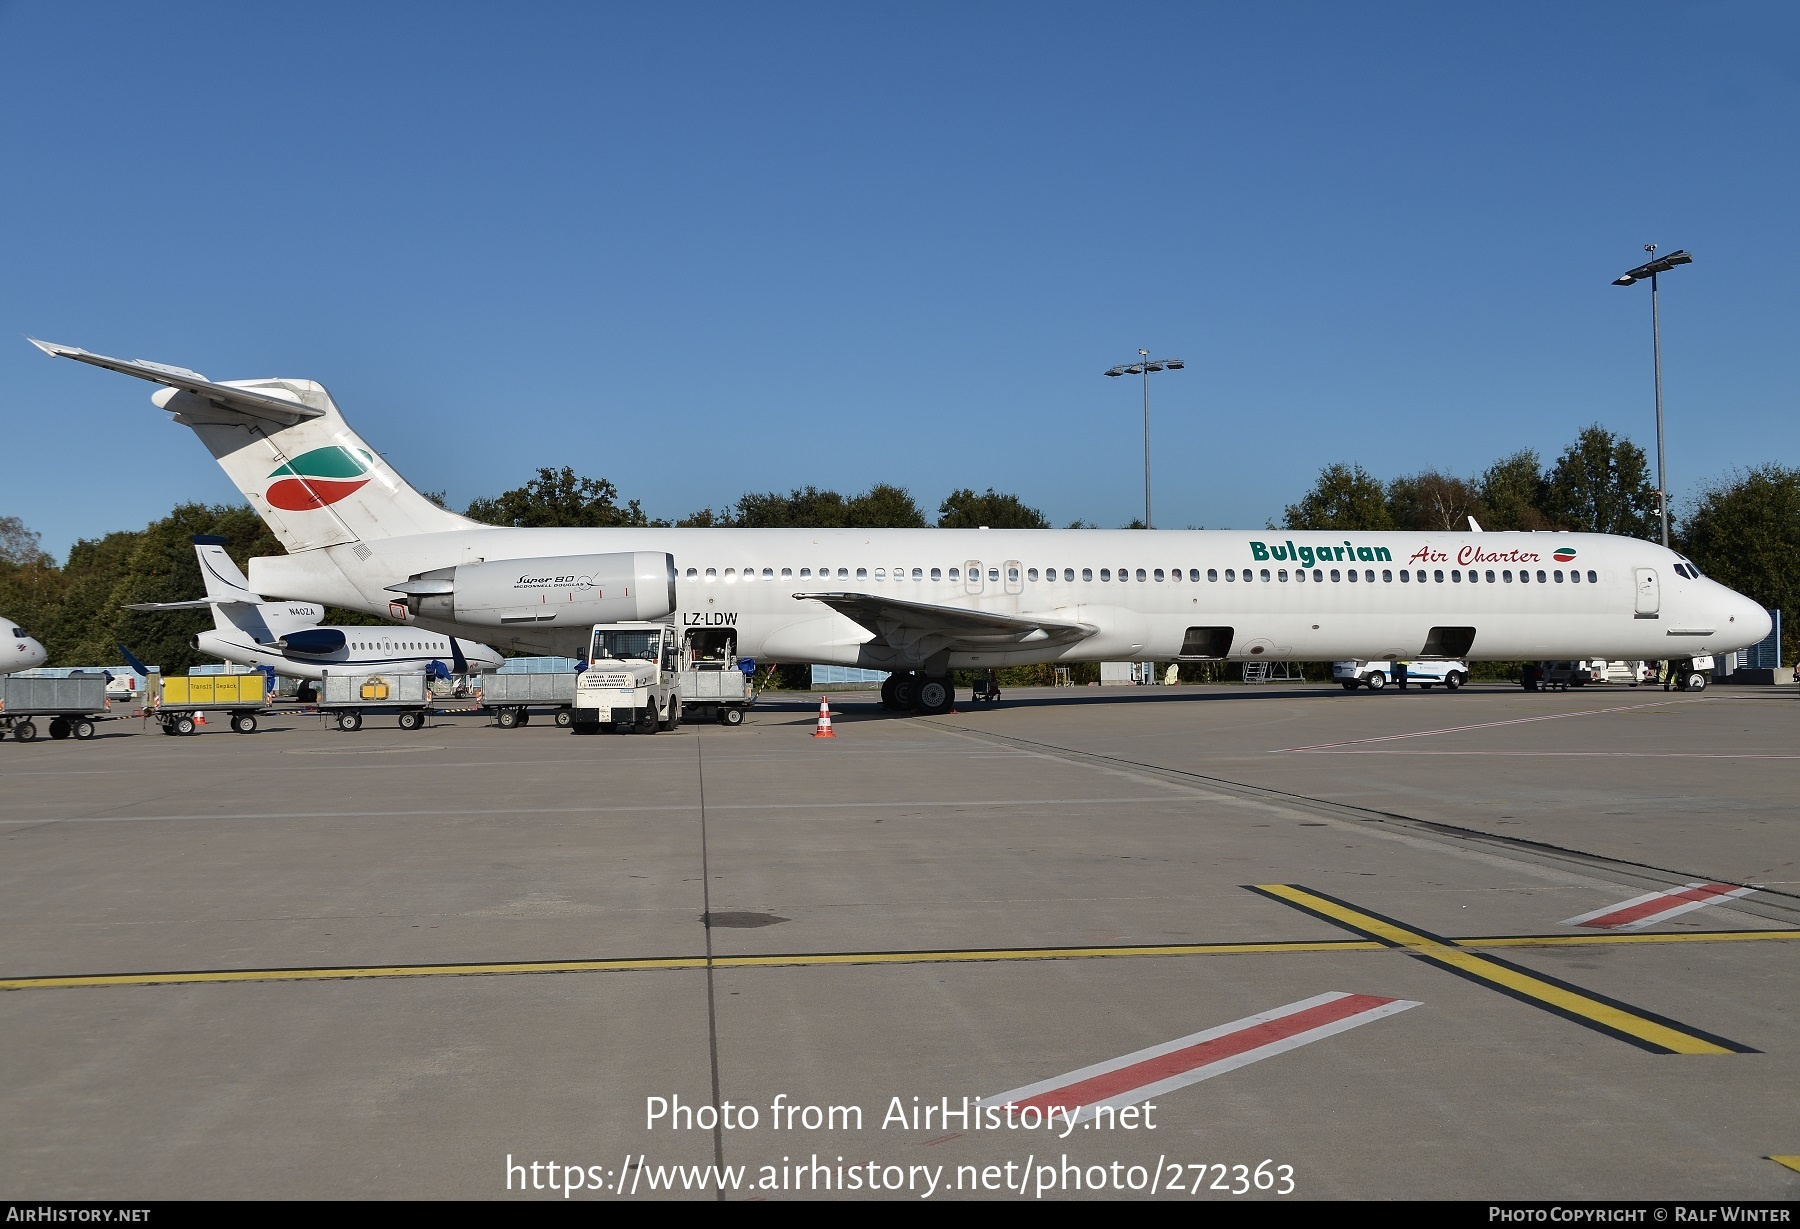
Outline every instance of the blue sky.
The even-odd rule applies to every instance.
[[[0,513],[22,516],[60,557],[74,539],[142,525],[181,500],[237,498],[196,440],[148,404],[149,385],[39,355],[23,335],[196,368],[217,379],[304,375],[325,382],[358,429],[420,487],[447,489],[453,506],[519,484],[543,464],[609,477],[654,515],[674,516],[754,490],[902,483],[929,509],[958,485],[1015,491],[1054,518],[1122,525],[1143,507],[1140,387],[1100,375],[1144,345],[1189,367],[1153,378],[1152,425],[1158,526],[1260,527],[1331,461],[1359,462],[1383,477],[1433,466],[1467,474],[1522,446],[1551,457],[1592,421],[1654,444],[1648,289],[1608,286],[1653,241],[1698,256],[1663,282],[1664,361],[1671,487],[1679,500],[1740,463],[1799,461],[1800,285],[1782,273],[1797,218],[1800,8],[1741,4],[465,5],[22,4],[0,2],[0,234],[0,381],[7,403]]]

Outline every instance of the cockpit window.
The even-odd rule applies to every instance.
[[[11,630],[11,635],[17,639],[26,639],[26,633],[20,628],[14,626]]]

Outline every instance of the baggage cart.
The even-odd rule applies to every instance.
[[[0,735],[9,730],[17,741],[33,741],[38,735],[38,726],[34,718],[47,718],[47,732],[52,739],[61,740],[71,737],[86,741],[94,736],[96,721],[108,719],[105,676],[98,674],[51,678],[27,677],[0,677]]]
[[[554,710],[555,725],[567,728],[571,723],[578,676],[574,672],[536,673],[489,671],[480,676],[480,704],[493,712],[495,724],[506,730],[528,724],[533,708]]]
[[[230,729],[239,734],[253,733],[257,728],[257,716],[270,711],[268,676],[258,672],[245,674],[180,676],[164,678],[150,700],[149,715],[156,720],[164,734],[175,736],[197,734],[207,712],[227,713]]]
[[[396,714],[400,729],[417,730],[427,725],[434,704],[424,671],[363,674],[334,673],[327,670],[323,678],[318,707],[320,712],[344,731],[351,732],[361,729],[366,716],[381,713]]]

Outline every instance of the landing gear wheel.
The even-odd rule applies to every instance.
[[[567,708],[559,708],[554,715],[554,723],[560,728],[566,728],[571,725],[573,718],[571,710]]]
[[[635,725],[635,732],[641,734],[652,734],[656,732],[660,723],[657,711],[653,703],[645,709]]]
[[[1454,692],[1460,689],[1467,681],[1467,677],[1459,671],[1452,671],[1447,674],[1444,680],[1444,685],[1448,691]]]
[[[257,722],[254,715],[242,714],[232,717],[230,724],[234,732],[242,734],[254,733],[257,728]]]
[[[417,729],[424,725],[424,713],[416,711],[406,711],[398,714],[398,723],[401,729],[410,731]]]
[[[67,719],[62,717],[54,717],[48,725],[48,732],[51,740],[64,740],[68,738],[70,733],[70,725]]]
[[[37,735],[37,728],[30,720],[18,721],[14,726],[14,736],[17,741],[33,741]]]
[[[743,724],[744,714],[742,709],[734,707],[721,708],[719,719],[721,724],[734,727]]]
[[[1685,690],[1696,692],[1702,691],[1706,688],[1708,680],[1706,675],[1697,671],[1690,674],[1685,681]]]
[[[190,735],[195,733],[197,728],[195,720],[192,716],[183,715],[176,720],[175,729],[178,735]]]
[[[512,708],[503,708],[497,711],[496,724],[503,729],[512,729],[522,724],[520,711]]]
[[[948,676],[928,676],[918,684],[916,700],[918,711],[926,715],[940,715],[949,712],[954,705],[954,688]]]
[[[344,712],[339,715],[338,722],[340,730],[347,732],[355,732],[362,727],[363,721],[362,714],[355,712]]]
[[[72,722],[71,731],[76,740],[86,740],[94,737],[96,730],[94,722],[83,719]]]
[[[898,711],[910,711],[917,705],[918,699],[919,678],[915,674],[908,672],[891,676],[894,703],[891,707]]]
[[[1381,691],[1387,683],[1386,675],[1378,671],[1370,673],[1365,680],[1365,686],[1372,691]]]

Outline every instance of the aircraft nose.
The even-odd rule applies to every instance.
[[[1735,594],[1735,600],[1731,614],[1734,620],[1731,626],[1746,645],[1758,643],[1769,635],[1774,624],[1768,611],[1755,601]]]

